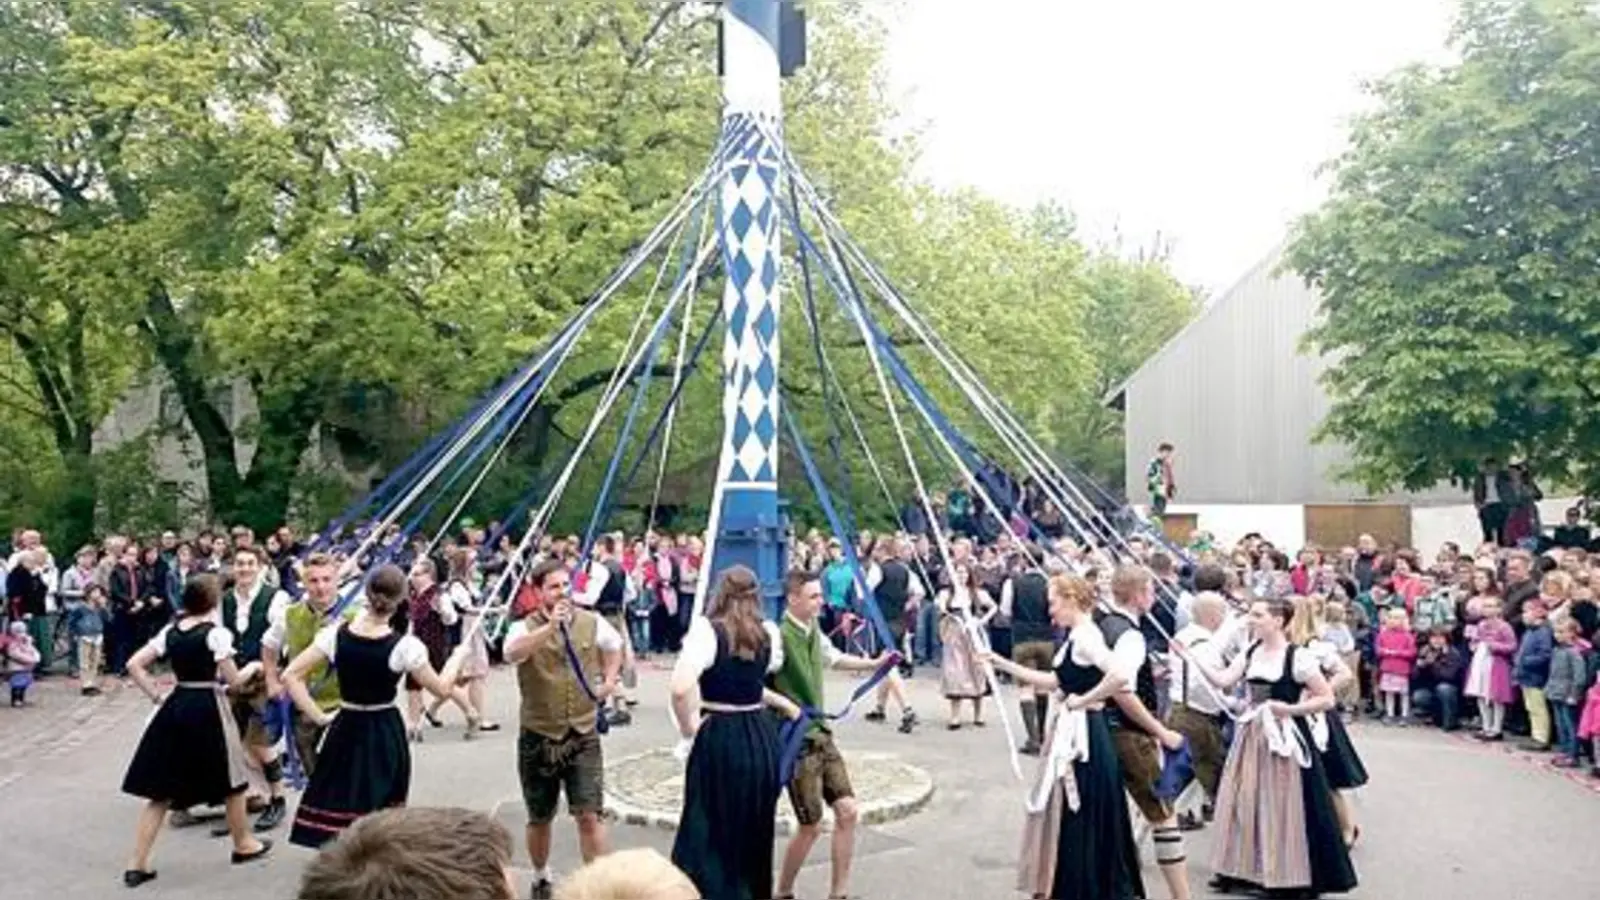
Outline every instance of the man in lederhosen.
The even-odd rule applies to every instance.
[[[265,576],[266,556],[255,547],[241,546],[235,550],[232,565],[234,587],[224,594],[220,606],[221,624],[235,634],[235,661],[242,675],[240,686],[230,694],[232,710],[247,752],[258,765],[267,784],[270,800],[253,828],[260,833],[280,825],[286,814],[286,804],[283,794],[283,772],[275,737],[269,732],[263,719],[268,695],[262,661],[264,652],[277,653],[278,649],[264,650],[263,640],[272,621],[282,621],[290,601],[288,595],[271,585]]]
[[[1000,588],[1000,613],[1011,621],[1013,634],[1012,661],[1035,671],[1048,672],[1053,668],[1055,650],[1054,627],[1049,614],[1048,581],[1044,573],[1035,568],[1029,568],[1010,575]],[[1026,741],[1018,751],[1029,756],[1040,753],[1048,708],[1049,691],[1035,688],[1022,690],[1020,700],[1021,716],[1026,732]],[[1030,547],[1030,558],[1039,558],[1039,549]]]
[[[295,657],[309,647],[321,629],[336,622],[353,619],[357,610],[352,603],[340,615],[333,612],[339,600],[337,563],[331,555],[319,552],[306,558],[300,578],[305,591],[302,601],[288,605],[281,617],[273,619],[263,640],[263,666],[268,698],[278,698],[285,689],[279,675]],[[312,774],[316,763],[317,748],[326,727],[320,726],[291,705],[292,730],[284,739],[292,741],[307,778]],[[341,706],[341,695],[337,675],[329,664],[322,662],[306,674],[307,686],[320,709],[331,714]]]
[[[1174,900],[1190,900],[1183,836],[1172,804],[1159,798],[1154,791],[1162,770],[1162,748],[1176,750],[1183,745],[1184,737],[1161,723],[1156,714],[1158,699],[1154,673],[1139,623],[1149,612],[1156,598],[1148,571],[1125,563],[1114,571],[1111,581],[1112,601],[1096,617],[1112,655],[1114,669],[1132,687],[1114,696],[1115,708],[1106,710],[1126,789],[1152,829],[1156,860]]]
[[[1204,676],[1186,659],[1177,659],[1170,687],[1172,706],[1170,725],[1188,740],[1192,755],[1195,777],[1205,792],[1205,800],[1200,818],[1187,813],[1180,818],[1180,828],[1194,831],[1210,820],[1226,756],[1224,699],[1222,693],[1204,682]],[[1219,593],[1204,591],[1195,597],[1191,607],[1192,621],[1173,636],[1174,643],[1186,648],[1191,655],[1218,671],[1226,669],[1232,654],[1233,630],[1228,623],[1228,606]]]

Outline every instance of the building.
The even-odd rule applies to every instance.
[[[1445,484],[1420,493],[1372,495],[1337,475],[1351,458],[1346,446],[1314,442],[1313,435],[1331,405],[1319,382],[1326,360],[1302,351],[1302,340],[1320,308],[1320,294],[1292,272],[1284,271],[1280,247],[1207,307],[1105,400],[1124,412],[1127,497],[1136,504],[1147,497],[1144,473],[1160,442],[1175,445],[1174,475],[1178,493],[1168,512],[1168,529],[1181,541],[1196,527],[1229,544],[1244,534],[1257,530],[1280,547],[1298,548],[1310,540],[1324,546],[1347,544],[1362,532],[1430,552],[1446,539],[1469,546],[1481,537],[1467,488]],[[1557,521],[1568,501],[1551,500],[1541,506],[1546,522]]]

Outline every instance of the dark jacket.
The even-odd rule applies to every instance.
[[[1416,668],[1413,678],[1413,686],[1431,688],[1438,684],[1462,685],[1466,662],[1463,654],[1457,647],[1448,644],[1443,648],[1437,650],[1430,645],[1425,644],[1419,651]]]
[[[1554,645],[1553,634],[1548,623],[1528,628],[1523,634],[1514,659],[1514,681],[1518,686],[1538,689],[1545,687],[1549,677]]]
[[[48,589],[41,575],[30,571],[23,565],[18,564],[6,577],[5,584],[6,607],[12,616],[26,615],[41,616],[47,613],[46,599],[48,594]]]

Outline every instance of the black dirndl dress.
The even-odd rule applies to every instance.
[[[1117,750],[1105,717],[1101,710],[1085,713],[1089,731],[1089,760],[1072,764],[1081,804],[1075,813],[1062,804],[1051,893],[1052,900],[1128,900],[1146,897],[1142,882],[1139,853],[1134,837]],[[1102,673],[1097,667],[1077,665],[1072,659],[1069,639],[1055,672],[1063,694],[1088,694],[1101,681]]]
[[[1328,733],[1327,748],[1320,753],[1329,783],[1334,790],[1347,790],[1361,787],[1367,784],[1369,779],[1367,771],[1355,748],[1341,717],[1335,709],[1324,714]]]
[[[713,624],[717,645],[715,663],[700,675],[699,686],[703,703],[754,708],[737,712],[706,711],[687,763],[683,807],[671,857],[673,863],[688,875],[702,897],[718,900],[762,900],[773,897],[773,866],[776,806],[783,786],[779,783],[779,748],[775,716],[760,706],[771,652],[770,638],[752,661],[734,657],[722,626]]]
[[[125,775],[121,790],[131,795],[169,804],[175,808],[217,804],[247,788],[246,762],[239,733],[217,680],[217,659],[231,657],[231,640],[223,641],[230,632],[206,620],[183,630],[175,624],[160,631],[155,639],[165,644],[162,655],[170,664],[178,684],[149,721]]]
[[[378,810],[406,805],[409,789],[411,762],[404,721],[395,703],[401,673],[411,667],[404,663],[425,658],[426,651],[416,639],[392,632],[380,638],[360,637],[342,623],[334,634],[334,651],[329,660],[340,682],[341,707],[325,734],[315,770],[297,808],[289,842],[314,849],[333,839],[360,817]],[[391,663],[401,661],[398,669]]]

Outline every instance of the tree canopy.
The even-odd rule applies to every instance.
[[[1309,348],[1334,360],[1325,381],[1333,402],[1322,433],[1353,448],[1353,475],[1372,489],[1422,488],[1446,479],[1466,480],[1486,458],[1526,458],[1542,477],[1588,488],[1600,487],[1600,218],[1600,20],[1578,0],[1466,0],[1453,38],[1460,62],[1445,67],[1409,67],[1375,86],[1378,108],[1355,123],[1348,151],[1333,164],[1333,189],[1327,204],[1301,222],[1288,259],[1323,295],[1322,317],[1308,336]]]
[[[43,522],[77,542],[141,504],[137,483],[153,481],[148,457],[99,453],[94,432],[130,386],[160,375],[203,471],[205,518],[268,527],[294,512],[314,523],[361,486],[317,470],[379,471],[395,464],[563,323],[705,165],[719,111],[713,7],[685,2],[590,0],[527,4],[503,0],[233,0],[47,4],[0,0],[0,338],[0,496],[15,522]],[[1149,277],[1180,291],[1165,272],[1088,253],[1059,209],[1014,210],[968,192],[938,193],[914,179],[915,139],[898,126],[884,79],[884,23],[868,3],[817,4],[809,66],[785,85],[788,139],[843,218],[938,328],[1042,431],[1062,443],[1098,364],[1093,302]],[[622,313],[603,317],[533,414],[486,504],[505,502],[589,418],[631,323]],[[720,431],[713,380],[688,391],[676,446],[713,446]],[[840,374],[865,372],[862,348],[840,348]],[[819,387],[799,366],[785,377],[800,398]],[[235,409],[236,385],[255,398],[252,410]]]

